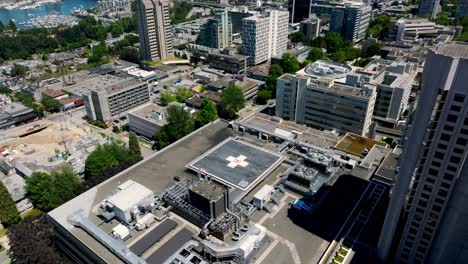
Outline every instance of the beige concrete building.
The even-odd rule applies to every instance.
[[[143,60],[154,61],[163,60],[173,55],[173,47],[171,27],[170,23],[169,6],[168,2],[164,0],[137,0],[137,20],[140,42],[140,53]]]

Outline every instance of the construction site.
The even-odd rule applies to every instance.
[[[338,250],[344,245],[352,255],[349,243],[366,240],[360,234],[374,225],[373,220],[362,224],[358,235],[352,237],[341,228],[354,228],[353,220],[364,196],[377,197],[375,192],[368,192],[370,184],[380,191],[377,199],[372,199],[373,203],[368,220],[384,203],[380,199],[387,186],[372,181],[374,172],[362,173],[365,168],[358,166],[364,158],[335,148],[340,139],[339,135],[327,134],[257,114],[240,121],[227,122],[217,121],[202,128],[103,183],[98,185],[49,213],[49,217],[56,228],[58,243],[66,249],[72,259],[79,263],[245,263],[338,263],[345,263],[346,256],[339,255]]]

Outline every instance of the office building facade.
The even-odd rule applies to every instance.
[[[464,263],[468,257],[468,231],[465,226],[468,215],[468,199],[466,192],[468,185],[468,85],[468,44],[443,44],[428,53],[422,79],[422,87],[415,112],[411,115],[403,144],[403,154],[399,162],[397,176],[378,245],[379,256],[383,259],[394,257],[395,263]],[[397,248],[393,255],[392,248]]]
[[[309,18],[310,12],[311,0],[289,0],[288,3],[288,11],[290,15],[290,23],[298,23],[304,20]]]
[[[305,36],[307,41],[309,41],[309,42],[314,39],[317,38],[320,32],[320,19],[314,15],[311,16],[311,17],[300,22],[300,32],[302,32]]]
[[[224,12],[217,13],[214,18],[208,20],[202,27],[199,35],[200,37],[200,44],[209,47],[217,49],[221,49],[226,48],[230,46],[232,42],[232,23],[227,11],[222,11]]]
[[[171,28],[170,24],[169,5],[166,0],[137,0],[137,11],[136,13],[140,44],[140,53],[143,60],[154,61],[163,60],[169,57],[173,56],[173,45]]]
[[[418,11],[418,15],[428,16],[431,18],[435,18],[440,11],[441,11],[441,7],[440,0],[422,0],[419,2]]]
[[[285,11],[272,10],[268,15],[259,15],[248,17],[243,19],[243,28],[242,37],[244,52],[245,55],[249,57],[250,64],[255,65],[269,60],[273,56],[281,55],[287,50],[288,34],[288,20],[289,14]]]
[[[351,132],[363,136],[367,136],[372,121],[372,117],[376,96],[376,90],[374,85],[367,84],[360,88],[355,88],[350,86],[339,84],[335,84],[333,80],[326,78],[313,79],[309,77],[289,74],[286,74],[277,79],[276,110],[276,115],[288,120],[292,120],[301,123],[315,127],[328,130],[336,130],[342,132]]]
[[[243,23],[243,19],[254,15],[254,13],[250,12],[247,10],[243,11],[237,10],[229,10],[228,13],[231,20],[232,26],[232,33],[234,34],[238,33],[242,33]]]
[[[372,8],[366,5],[361,5],[359,6],[347,6],[338,8],[334,8],[331,14],[330,31],[334,32],[341,33],[344,39],[352,41],[353,43],[358,42],[362,40],[366,37],[366,32],[368,28],[371,16]]]
[[[122,79],[117,77],[108,77],[106,76],[95,82],[93,87],[90,87],[90,93],[83,95],[87,117],[92,120],[99,120],[105,122],[109,122],[114,119],[119,118],[130,110],[147,103],[150,101],[148,83],[143,81]]]

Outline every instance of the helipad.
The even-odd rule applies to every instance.
[[[187,165],[188,168],[202,175],[206,175],[210,177],[214,180],[229,186],[235,187],[244,191],[249,190],[265,177],[281,163],[284,157],[274,152],[232,138],[228,138],[204,154]]]

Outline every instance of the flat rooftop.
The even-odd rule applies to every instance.
[[[351,72],[352,68],[347,65],[332,61],[327,61],[319,60],[309,65],[303,70],[305,74],[310,76],[317,77],[324,77],[334,79],[339,79],[345,77],[347,73]]]
[[[113,93],[124,89],[128,87],[134,86],[145,82],[137,80],[133,78],[129,79],[122,78],[111,75],[93,75],[91,79],[84,80],[75,84],[64,88],[64,90],[69,92],[75,95],[80,96],[86,95],[91,93],[91,91],[104,91],[107,93]]]
[[[222,121],[215,121],[214,123],[194,132],[186,137],[149,157],[126,170],[116,175],[104,182],[92,188],[52,211],[48,213],[54,222],[62,227],[92,250],[96,252],[108,263],[124,263],[104,246],[82,229],[74,226],[67,221],[67,218],[78,210],[82,209],[85,215],[90,221],[109,233],[116,224],[115,219],[112,223],[106,224],[97,216],[99,204],[106,198],[120,185],[128,180],[132,180],[146,187],[155,193],[161,193],[166,189],[174,184],[174,176],[190,179],[194,178],[193,174],[186,171],[185,165],[198,157],[227,138],[231,137],[233,133],[226,123]],[[126,245],[131,245],[141,238],[141,234],[126,241]]]
[[[224,141],[187,165],[187,167],[199,173],[208,175],[218,182],[246,191],[268,174],[280,164],[284,158],[280,155],[271,151],[267,150],[233,138],[229,138]]]
[[[335,145],[335,149],[341,150],[348,153],[362,157],[367,156],[363,153],[366,151],[370,151],[374,145],[379,145],[383,147],[387,147],[385,143],[364,137],[354,134],[348,133]]]
[[[165,117],[167,111],[166,107],[160,106],[156,104],[150,103],[144,105],[129,112],[129,114],[136,116],[152,123],[154,123],[158,125],[163,126],[168,123]],[[163,115],[161,119],[158,118],[159,115]]]
[[[223,196],[224,196],[225,190],[223,187],[212,182],[208,181],[200,181],[190,187],[191,190],[196,193],[200,195],[213,201],[217,200]]]
[[[451,56],[457,58],[468,58],[468,44],[466,43],[456,42],[458,43],[449,43],[438,46],[435,50],[436,55],[437,54],[443,54],[449,56]]]

